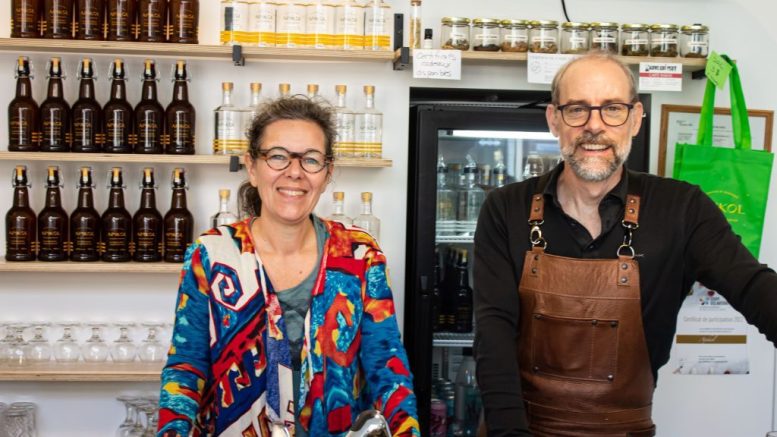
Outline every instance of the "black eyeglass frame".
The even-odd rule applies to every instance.
[[[301,169],[309,174],[315,174],[319,173],[328,167],[333,161],[332,156],[325,154],[313,149],[310,149],[302,153],[289,151],[288,149],[280,146],[276,146],[268,149],[258,149],[258,158],[263,160],[268,166],[270,168],[277,171],[282,171],[287,169],[291,164],[294,159],[299,160]],[[269,164],[268,154],[274,150],[279,150],[285,152],[289,158],[286,165],[281,168],[276,168]],[[323,165],[316,171],[311,171],[306,168],[304,161],[305,155],[312,152],[321,155],[323,158]]]
[[[598,110],[603,123],[608,126],[613,127],[619,127],[623,125],[628,121],[630,113],[635,106],[635,103],[614,102],[603,105],[595,106],[576,103],[560,105],[555,106],[555,109],[559,111],[565,124],[571,127],[581,127],[588,123],[594,110]],[[602,109],[609,107],[614,105],[619,105],[626,106],[628,110],[625,119],[619,124],[610,124],[602,114]],[[583,107],[588,109],[588,115],[582,123],[578,124],[570,124],[566,119],[564,115],[564,108],[575,106]]]

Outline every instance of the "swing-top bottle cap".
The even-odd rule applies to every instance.
[[[251,83],[250,84],[250,88],[251,92],[255,93],[260,92],[262,88],[262,84],[258,82],[253,82]]]
[[[186,60],[176,60],[175,70],[173,75],[175,80],[188,80],[188,75],[186,65]]]
[[[31,67],[30,62],[28,57],[24,56],[19,56],[17,61],[16,74],[18,78],[23,76],[28,77],[31,75]]]
[[[52,57],[49,64],[49,77],[57,77],[62,78],[62,73],[61,58],[57,57]]]
[[[114,79],[124,79],[125,77],[124,63],[121,58],[117,58],[112,62],[111,74]]]
[[[144,62],[144,70],[142,75],[143,79],[156,79],[156,72],[155,61],[151,59],[146,59]]]
[[[142,188],[155,188],[154,169],[150,167],[143,168],[143,176],[141,184]]]
[[[110,188],[124,188],[123,184],[122,167],[114,167],[111,169],[110,184]]]
[[[79,183],[79,187],[92,187],[93,183],[92,182],[92,171],[91,167],[85,166],[80,168]]]
[[[60,185],[60,174],[58,166],[48,166],[47,171],[47,177],[46,181],[48,187],[56,187]]]
[[[176,168],[173,170],[172,181],[172,188],[186,188],[185,169],[181,168]]]
[[[16,165],[14,169],[12,181],[14,187],[29,186],[28,182],[27,173],[27,167],[24,165]]]
[[[94,78],[94,66],[93,62],[91,58],[86,58],[86,57],[82,59],[79,70],[79,78]]]

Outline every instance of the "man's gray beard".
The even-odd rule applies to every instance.
[[[585,168],[584,160],[578,160],[574,156],[564,157],[566,163],[568,163],[576,175],[583,180],[590,182],[600,182],[605,180],[612,176],[623,163],[623,159],[615,153],[615,159],[609,163],[609,166],[601,170],[596,170]]]

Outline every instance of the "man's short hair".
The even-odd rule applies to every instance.
[[[596,51],[590,51],[583,55],[574,59],[562,66],[556,74],[551,85],[551,91],[552,103],[555,105],[559,104],[559,97],[561,81],[570,66],[579,62],[590,60],[598,60],[607,62],[611,62],[620,67],[624,73],[629,83],[630,89],[630,94],[629,98],[632,103],[638,101],[637,90],[637,83],[634,75],[629,68],[616,57],[608,52]]]

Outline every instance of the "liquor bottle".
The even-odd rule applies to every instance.
[[[102,109],[95,97],[94,72],[94,66],[90,58],[84,58],[81,63],[79,71],[80,80],[78,100],[74,103],[71,111],[72,131],[73,138],[72,147],[72,152],[98,152],[102,151],[104,136],[102,132]]]
[[[461,333],[467,333],[472,331],[473,311],[473,293],[470,285],[469,287],[467,249],[462,249],[460,253],[460,257],[455,268],[456,285],[454,299],[455,304],[454,309],[454,324],[453,331]]]
[[[143,154],[160,154],[164,152],[162,141],[162,135],[164,131],[165,111],[157,99],[156,75],[155,64],[153,60],[147,59],[144,63],[143,81],[140,102],[136,105],[134,114],[135,124],[135,132],[137,136],[137,143],[134,148],[134,153]]]
[[[290,97],[291,93],[290,92],[291,85],[288,83],[280,83],[279,86],[279,98],[285,98]]]
[[[391,39],[393,31],[393,14],[391,6],[382,0],[371,0],[366,7],[364,48],[368,50],[392,50]]]
[[[485,199],[485,191],[477,185],[477,179],[478,169],[476,164],[469,154],[466,156],[467,162],[463,169],[463,181],[461,190],[459,194],[458,210],[457,214],[460,221],[470,222],[472,229],[474,233],[474,225],[477,220],[480,209]]]
[[[60,172],[58,166],[49,166],[47,173],[47,185],[45,205],[38,215],[38,238],[39,246],[38,259],[42,261],[65,261],[68,256],[68,215],[62,207],[60,187]]]
[[[188,99],[188,88],[187,83],[189,79],[185,61],[177,60],[174,74],[174,80],[173,95],[171,103],[166,107],[166,120],[165,124],[166,133],[163,141],[165,142],[165,153],[172,154],[195,154],[195,130],[196,112],[194,108],[190,103]]]
[[[167,0],[139,0],[138,15],[139,33],[138,40],[145,42],[163,42],[166,40],[167,4]]]
[[[353,224],[353,220],[344,213],[344,192],[337,191],[333,193],[333,213],[329,216],[329,220],[339,222],[348,227]]]
[[[312,101],[313,101],[317,102],[320,98],[319,93],[319,88],[318,84],[312,84],[312,83],[307,85],[307,97]]]
[[[379,158],[382,156],[382,126],[383,114],[375,109],[374,97],[375,87],[370,85],[364,86],[365,100],[365,108],[355,114],[355,136],[354,157]]]
[[[493,154],[495,162],[495,165],[492,172],[493,174],[493,181],[495,187],[501,187],[505,185],[507,180],[507,170],[504,161],[503,156],[503,152],[500,150],[495,150]]]
[[[455,386],[455,419],[454,428],[459,428],[455,431],[455,435],[470,436],[476,436],[479,421],[481,404],[479,391],[476,380],[476,364],[473,358],[471,348],[465,348],[463,351],[463,356],[457,372]]]
[[[104,40],[104,4],[103,0],[78,0],[77,5],[77,12],[76,35],[77,39],[86,40]]]
[[[461,254],[460,249],[453,247],[449,247],[446,253],[444,268],[444,276],[441,289],[442,300],[440,320],[440,329],[443,331],[454,331],[455,324],[456,320],[455,316],[456,312],[456,278],[457,280],[456,270]]]
[[[174,43],[198,44],[199,16],[199,0],[170,0],[169,5],[169,19],[170,23],[168,27],[168,41]]]
[[[334,48],[335,44],[334,40],[336,20],[336,4],[327,0],[315,0],[308,3],[306,7],[306,27],[307,45],[316,49]]]
[[[220,42],[225,45],[240,45],[248,42],[249,18],[249,6],[248,2],[235,0],[222,0],[220,7]]]
[[[355,0],[344,0],[337,4],[336,11],[335,41],[336,47],[340,49],[359,50],[363,49],[364,45],[364,18],[365,14],[364,7]]]
[[[248,37],[251,44],[260,47],[274,47],[276,38],[276,27],[277,5],[274,0],[255,0],[248,5],[249,13],[249,18]]]
[[[43,16],[41,23],[41,30],[44,38],[63,39],[72,39],[72,18],[73,4],[72,0],[43,0],[44,5]]]
[[[346,85],[336,85],[337,102],[335,108],[336,137],[334,147],[334,154],[336,158],[348,158],[354,156],[355,128],[355,114],[347,106],[347,100],[346,95],[347,89]]]
[[[173,172],[171,209],[164,215],[164,260],[167,262],[183,262],[187,248],[193,242],[193,217],[187,208],[186,195],[185,191],[186,187],[185,170],[181,168],[175,168]]]
[[[262,103],[261,92],[262,88],[262,84],[257,82],[251,82],[250,85],[251,98],[250,99],[250,104],[248,108],[248,118],[246,121],[246,129],[250,129],[254,119],[261,111]]]
[[[155,196],[155,185],[154,172],[153,168],[144,168],[141,184],[141,194],[140,205],[133,217],[133,235],[134,251],[133,260],[141,262],[156,262],[161,261],[162,257],[163,225],[163,219],[156,207]]]
[[[11,0],[12,9],[11,12],[11,38],[36,38],[40,37],[40,28],[39,24],[40,12],[39,8],[40,4],[39,0]]]
[[[362,192],[361,195],[362,206],[360,215],[354,218],[353,225],[362,228],[372,235],[374,239],[379,240],[380,228],[380,221],[372,212],[372,192]]]
[[[236,107],[232,102],[233,82],[222,82],[222,104],[214,110],[215,136],[213,143],[213,150],[214,154],[230,154],[241,155],[245,153],[248,147],[248,141],[245,133],[244,118],[246,111],[241,108]]]
[[[229,210],[229,206],[230,190],[226,189],[219,189],[219,200],[220,202],[219,211],[211,217],[211,227],[215,228],[219,226],[231,224],[238,221],[238,217],[234,213]]]
[[[12,182],[14,189],[14,194],[12,207],[8,211],[5,218],[6,240],[6,249],[5,260],[10,261],[33,261],[36,257],[37,222],[35,212],[31,209],[29,201],[27,167],[23,165],[17,165],[14,170]]]
[[[32,97],[31,76],[31,67],[28,57],[20,56],[17,63],[16,74],[17,80],[15,97],[10,103],[8,109],[9,131],[9,139],[8,150],[26,152],[39,150],[39,134],[36,130],[38,126],[38,106]]]
[[[276,47],[308,47],[306,36],[307,31],[306,27],[307,23],[306,16],[306,3],[300,0],[283,0],[277,3],[276,24]]]
[[[111,41],[133,41],[135,36],[134,33],[136,21],[136,0],[107,0],[107,39]]]
[[[411,0],[411,11],[409,21],[409,36],[408,47],[411,49],[416,49],[421,48],[421,31],[422,27],[421,12],[421,0]]]
[[[105,105],[103,111],[103,131],[105,135],[105,142],[103,146],[103,151],[107,153],[132,153],[133,147],[131,136],[134,125],[133,120],[133,109],[126,99],[126,93],[125,72],[123,60],[118,58],[114,60],[112,67],[112,79],[110,97],[109,101]]]
[[[113,167],[110,176],[110,186],[108,207],[101,216],[101,234],[102,260],[109,262],[125,262],[131,260],[132,224],[132,217],[126,209],[124,202],[124,185],[121,167]]]
[[[78,183],[78,196],[77,207],[72,213],[70,219],[70,240],[72,248],[70,256],[71,261],[96,261],[100,259],[99,247],[101,218],[94,206],[92,171],[90,167],[81,167]]]
[[[70,131],[70,107],[63,96],[62,69],[60,58],[55,57],[50,59],[49,72],[49,79],[47,97],[40,105],[41,139],[40,150],[46,152],[69,152],[72,139]]]
[[[457,191],[451,188],[448,183],[448,168],[444,161],[444,157],[441,154],[438,159],[437,170],[436,213],[437,229],[437,233],[441,235],[449,235],[455,232],[455,226],[454,222],[457,218],[458,195]]]

